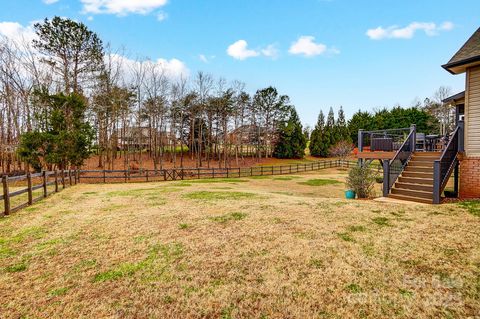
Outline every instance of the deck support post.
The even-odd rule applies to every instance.
[[[363,151],[363,129],[359,129],[358,134],[358,153],[364,152]],[[359,158],[358,159],[358,163],[361,167],[363,163],[363,159]]]
[[[389,179],[390,173],[390,161],[386,159],[383,162],[383,197],[387,197],[389,195],[390,189],[390,183]]]

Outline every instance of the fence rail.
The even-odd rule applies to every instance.
[[[212,168],[178,168],[154,170],[77,170],[47,171],[11,177],[2,176],[3,195],[0,195],[0,199],[3,203],[3,215],[9,215],[67,187],[81,183],[104,183],[127,182],[145,182],[200,179],[223,178],[233,178],[280,175],[299,173],[330,168],[357,166],[357,162],[337,159],[332,160],[319,161],[286,165],[258,166],[252,167]],[[19,197],[24,194],[28,194],[24,200]],[[11,191],[12,185],[15,189]]]
[[[78,180],[78,172],[71,170],[62,170],[58,171],[43,171],[39,173],[16,176],[11,177],[5,176],[2,177],[2,184],[3,192],[0,196],[0,201],[3,202],[3,215],[8,215],[21,209],[31,205],[40,200],[69,186],[77,184]],[[27,194],[26,198],[20,198],[22,194]]]

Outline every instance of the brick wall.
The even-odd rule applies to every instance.
[[[459,185],[460,189],[460,198],[480,198],[480,157],[463,157],[460,162],[460,181]]]

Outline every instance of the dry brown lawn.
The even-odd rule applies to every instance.
[[[478,318],[480,311],[480,219],[457,204],[432,205],[386,203],[373,201],[350,201],[343,199],[345,171],[326,170],[318,172],[292,176],[224,180],[103,185],[77,185],[0,221],[0,318],[406,318]]]

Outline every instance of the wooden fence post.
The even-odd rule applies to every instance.
[[[238,169],[238,177],[241,177],[241,170],[239,166]]]
[[[167,176],[166,169],[163,169],[164,182],[165,181],[167,180]]]
[[[2,178],[3,189],[4,205],[4,213],[5,215],[9,215],[10,213],[10,200],[8,184],[8,176],[6,175],[5,174]]]
[[[31,173],[29,171],[27,174],[27,179],[28,197],[28,205],[32,205],[33,203],[32,185]]]
[[[200,168],[197,168],[197,176],[199,180],[200,178]]]
[[[71,169],[68,170],[69,185],[70,186],[72,186],[72,178]]]
[[[149,171],[147,168],[146,173],[146,180],[148,183],[149,179]]]
[[[66,170],[62,169],[62,188],[65,189],[65,171]]]
[[[81,171],[77,170],[77,183],[80,183],[80,172]]]
[[[55,192],[58,192],[58,172],[56,169],[54,172],[54,178],[55,188]]]
[[[227,178],[229,178],[229,168],[227,166],[226,170],[227,168]]]
[[[103,173],[103,181],[105,185],[106,182],[106,171],[104,168]]]
[[[47,192],[47,176],[46,171],[43,171],[42,174],[42,181],[43,193],[43,197],[47,197],[48,193]]]

